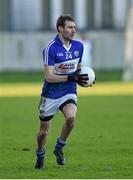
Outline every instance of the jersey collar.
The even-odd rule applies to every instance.
[[[61,40],[60,39],[59,35],[56,35],[55,40],[55,42],[59,45],[64,46]],[[71,45],[72,43],[72,39],[70,43]]]

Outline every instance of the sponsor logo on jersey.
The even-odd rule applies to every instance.
[[[75,63],[70,63],[66,64],[61,64],[57,67],[59,68],[64,69],[74,69],[75,67]]]
[[[77,59],[70,60],[64,61],[66,62],[56,63],[55,66],[55,72],[54,70],[55,74],[69,74],[75,71],[76,71],[78,62],[79,60],[79,58],[75,58]]]

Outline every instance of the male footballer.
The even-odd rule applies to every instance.
[[[46,154],[46,147],[47,137],[50,129],[51,121],[54,116],[59,110],[63,113],[65,121],[56,143],[54,147],[53,152],[56,158],[56,162],[60,165],[65,165],[65,160],[63,152],[63,148],[67,143],[67,139],[71,132],[73,128],[75,120],[77,109],[77,83],[82,86],[87,82],[88,78],[88,74],[80,74],[80,70],[83,51],[83,47],[82,43],[73,39],[76,30],[74,18],[69,15],[61,15],[57,20],[56,26],[57,30],[57,34],[54,40],[45,48],[43,52],[44,72],[45,79],[42,90],[40,103],[39,107],[40,115],[39,113],[40,124],[40,128],[39,132],[37,136],[37,142],[38,146],[37,147],[36,154],[37,158],[35,166],[36,169],[41,169],[44,165]]]

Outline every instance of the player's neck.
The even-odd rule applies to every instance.
[[[59,34],[60,39],[65,47],[69,47],[70,45],[70,40],[68,39],[66,39],[60,35]]]

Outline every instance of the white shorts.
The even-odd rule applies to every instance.
[[[62,110],[65,105],[69,103],[72,103],[76,105],[77,103],[77,96],[74,94],[68,94],[64,96],[57,99],[53,99],[42,97],[41,98],[39,106],[40,116],[39,114],[40,120],[46,119],[44,117],[52,116],[56,114],[59,110]],[[49,118],[48,120],[50,120]]]

